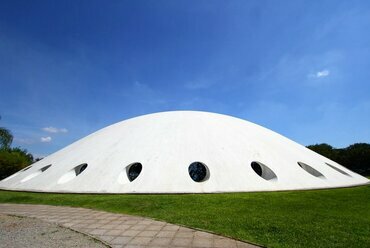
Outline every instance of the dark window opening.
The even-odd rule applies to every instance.
[[[23,172],[31,168],[33,166],[29,166],[21,170]]]
[[[208,171],[206,167],[203,163],[199,162],[192,162],[188,168],[188,171],[191,178],[196,182],[202,182],[208,179],[209,175]]]
[[[333,169],[339,172],[344,175],[351,177],[351,175],[350,175],[344,171],[328,163],[324,163]]]
[[[325,176],[321,173],[312,167],[302,162],[297,162],[300,167],[310,174],[316,177],[323,178],[325,178]]]
[[[257,174],[260,176],[262,176],[262,169],[260,165],[256,162],[252,162],[251,165],[252,168],[256,173]]]
[[[264,164],[259,162],[253,161],[251,164],[252,169],[256,172],[255,173],[261,177],[266,180],[276,180],[277,178],[276,174],[267,166]]]
[[[50,166],[51,168],[51,164],[49,165],[48,165],[40,169],[41,173],[42,172],[46,171]]]
[[[134,163],[130,165],[127,171],[127,175],[129,180],[132,181],[133,181],[138,177],[142,170],[142,164],[140,163]]]
[[[82,164],[78,166],[76,166],[74,170],[75,170],[75,172],[76,176],[77,176],[83,172],[88,166],[89,165],[85,163],[83,164]]]

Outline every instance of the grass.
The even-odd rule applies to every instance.
[[[360,187],[326,190],[250,193],[208,194],[164,195],[100,195],[32,193],[0,191],[0,203],[20,203],[62,205],[91,208],[113,212],[145,216],[187,226],[208,230],[220,234],[252,242],[270,247],[369,247],[370,241],[370,185]]]

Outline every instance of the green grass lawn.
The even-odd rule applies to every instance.
[[[113,212],[145,216],[187,226],[208,230],[220,234],[252,242],[270,247],[370,247],[370,186],[327,190],[276,192],[252,193],[206,194],[165,195],[99,195],[31,193],[0,191],[0,203],[19,203],[63,205],[83,207],[103,210]]]

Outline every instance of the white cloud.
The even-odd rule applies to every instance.
[[[325,70],[318,71],[314,73],[308,74],[308,78],[322,78],[326,77],[330,75],[330,71],[327,69],[323,69]]]
[[[51,127],[45,127],[41,129],[44,131],[50,133],[66,133],[69,131],[65,128],[58,128],[50,126]]]
[[[316,78],[327,77],[330,73],[330,71],[328,70],[321,70],[323,71],[318,71],[315,75]]]
[[[52,138],[49,136],[45,137],[41,137],[40,141],[44,143],[46,143],[51,142]]]

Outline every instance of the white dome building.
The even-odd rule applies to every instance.
[[[190,111],[175,111],[145,115],[120,122],[102,129],[72,144],[1,181],[0,188],[10,190],[49,192],[98,193],[204,193],[294,190],[345,187],[370,183],[369,180],[349,170],[335,162],[312,151],[272,131],[241,119],[213,113]]]

